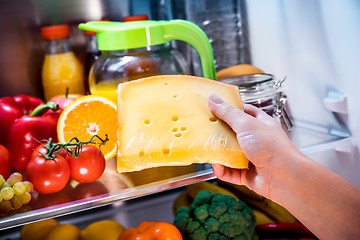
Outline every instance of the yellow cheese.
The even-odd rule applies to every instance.
[[[248,168],[248,162],[237,141],[236,136],[229,126],[211,114],[208,105],[208,97],[212,92],[218,95],[227,102],[242,110],[242,104],[237,86],[221,83],[216,81],[198,77],[183,75],[159,75],[119,84],[118,91],[119,96],[118,100],[117,161],[117,172],[128,172],[141,170],[147,168],[162,166],[172,166],[189,165],[193,163],[216,163],[235,168]]]

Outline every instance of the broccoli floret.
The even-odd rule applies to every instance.
[[[228,207],[225,202],[215,202],[211,204],[209,208],[209,214],[213,217],[218,219],[221,215],[227,212],[228,208]]]
[[[208,236],[208,240],[228,240],[228,238],[224,236],[219,233],[210,233]]]
[[[207,232],[204,228],[205,227],[201,227],[197,229],[190,235],[189,236],[190,240],[207,240],[208,233]]]
[[[179,229],[182,234],[186,233],[186,229],[191,218],[190,216],[190,212],[189,208],[183,207],[181,207],[177,210],[176,215],[174,221],[174,225],[176,225],[178,229]]]
[[[235,200],[232,196],[218,193],[214,194],[213,193],[213,198],[211,200],[212,205],[213,203],[226,202],[230,200]]]
[[[244,230],[245,226],[241,224],[231,223],[233,222],[227,222],[229,223],[225,223],[220,226],[219,232],[225,236],[232,238],[233,238],[238,235],[241,235]]]
[[[205,230],[208,232],[218,232],[218,231],[220,227],[220,222],[216,219],[212,217],[211,217],[207,219],[204,225],[205,226]]]
[[[186,228],[187,232],[192,233],[202,225],[197,221],[190,221]]]
[[[211,191],[206,190],[198,193],[196,197],[193,201],[191,205],[191,208],[196,208],[204,204],[209,204],[211,199],[213,195]]]
[[[182,234],[185,240],[189,239],[192,240],[213,240],[242,239],[258,239],[255,230],[256,219],[251,209],[242,201],[238,201],[231,196],[218,193],[214,194],[209,191],[200,191],[189,208],[182,207],[178,209],[175,216],[174,225],[178,227]]]
[[[194,210],[194,218],[199,221],[202,222],[203,222],[208,218],[209,214],[208,210],[209,206],[208,204],[204,204],[198,207]]]
[[[247,207],[247,206],[244,202],[240,201],[236,201],[234,198],[231,202],[230,200],[228,204],[230,205],[232,209],[237,210],[242,210],[244,208],[249,209],[245,207]]]

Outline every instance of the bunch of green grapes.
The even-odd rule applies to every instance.
[[[17,172],[13,172],[10,176],[6,181],[1,174],[0,177],[0,212],[8,212],[12,210],[16,210],[29,203],[31,199],[31,195],[30,193],[33,189],[33,184],[28,181],[23,181],[23,175]]]

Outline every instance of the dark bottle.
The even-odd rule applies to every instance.
[[[86,50],[86,54],[84,70],[84,80],[85,92],[86,94],[90,94],[89,85],[89,76],[91,68],[96,60],[98,59],[101,54],[101,52],[98,48],[97,44],[96,33],[94,32],[89,31],[85,31],[86,39],[86,45],[87,43]]]

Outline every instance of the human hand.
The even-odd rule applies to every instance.
[[[239,145],[250,162],[248,169],[235,169],[219,165],[213,165],[214,174],[221,180],[241,185],[245,185],[256,192],[266,197],[271,198],[271,186],[275,179],[281,178],[282,170],[290,166],[291,154],[300,153],[298,149],[293,145],[286,134],[281,127],[280,123],[260,109],[248,104],[244,104],[244,111],[238,109],[233,106],[226,103],[215,94],[210,94],[208,104],[211,112],[216,116],[228,124],[236,134]]]

